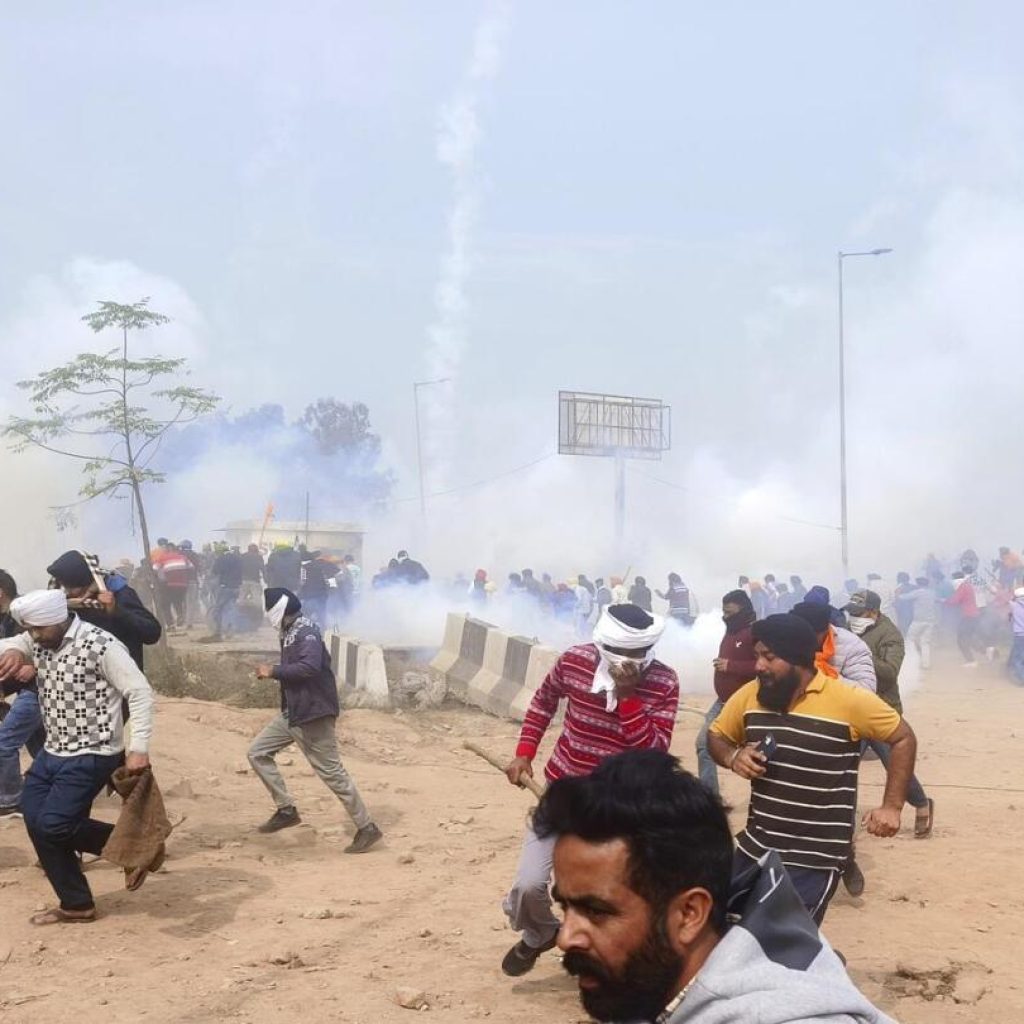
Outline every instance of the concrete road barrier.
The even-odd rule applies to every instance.
[[[521,721],[534,692],[558,657],[560,652],[539,644],[536,640],[506,633],[490,623],[457,613],[448,613],[442,649],[430,664],[431,671],[443,676],[450,695],[499,717]]]
[[[362,642],[356,638],[333,634],[328,637],[329,648],[339,688],[359,691],[366,694],[366,704],[378,707],[389,707],[390,698],[383,647]]]

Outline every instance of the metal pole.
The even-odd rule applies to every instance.
[[[418,399],[419,389],[419,383],[413,383],[414,396],[417,454],[418,476],[421,512],[421,516],[425,518],[425,491],[423,470],[422,449],[422,444],[419,409]]]
[[[843,252],[837,254],[838,276],[838,330],[839,352],[839,401],[840,423],[840,485],[841,507],[841,552],[844,580],[849,578],[848,498],[847,487],[846,399],[844,324],[843,291]]]
[[[305,545],[308,550],[309,542],[310,520],[310,495],[307,490],[305,498]]]
[[[620,451],[616,451],[615,456],[616,481],[615,488],[615,537],[617,552],[620,556],[623,552],[625,524],[625,457]]]

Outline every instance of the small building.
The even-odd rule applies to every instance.
[[[340,557],[351,553],[357,564],[362,565],[364,529],[357,524],[272,520],[264,524],[263,520],[241,520],[229,522],[226,527],[218,531],[229,545],[244,549],[253,542],[266,551],[278,544],[304,545],[311,551],[319,550],[325,555]]]

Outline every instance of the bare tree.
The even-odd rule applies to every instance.
[[[185,358],[129,357],[129,332],[138,332],[170,322],[168,317],[148,309],[148,297],[129,305],[100,301],[98,310],[81,318],[98,334],[110,328],[121,331],[121,345],[104,353],[81,353],[68,363],[17,383],[28,395],[35,414],[31,417],[12,416],[2,430],[16,452],[35,447],[81,462],[85,480],[79,492],[84,499],[130,496],[138,518],[145,558],[152,548],[143,498],[143,484],[164,482],[165,475],[150,467],[164,437],[170,428],[188,423],[213,410],[221,399],[210,392],[180,382],[188,373]]]

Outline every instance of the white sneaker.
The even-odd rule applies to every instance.
[[[975,660],[970,662],[965,662],[962,667],[964,668],[968,668],[972,669],[977,667],[979,665]]]

